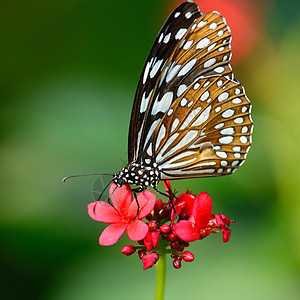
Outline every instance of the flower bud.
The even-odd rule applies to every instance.
[[[170,226],[166,224],[164,224],[160,226],[160,231],[164,233],[168,233],[170,230]]]
[[[126,245],[121,249],[121,253],[128,256],[133,254],[134,252],[135,254],[136,248],[136,247],[132,245]]]
[[[179,259],[175,259],[173,262],[173,265],[175,269],[177,269],[181,268],[181,261]]]
[[[145,255],[142,257],[143,267],[144,270],[150,268],[158,261],[159,257],[157,253],[154,252],[146,255]]]
[[[151,232],[151,236],[154,249],[155,248],[159,245],[158,244],[160,236],[160,231],[158,230],[156,231]]]
[[[153,220],[151,220],[150,222],[149,220],[148,226],[150,230],[155,231],[158,229],[158,225],[157,221]]]
[[[170,233],[169,238],[170,241],[174,241],[178,238],[177,237],[174,233]]]
[[[190,262],[194,260],[194,256],[191,252],[187,251],[184,251],[181,255],[183,260],[187,262]]]
[[[172,250],[173,248],[175,251],[178,247],[178,244],[175,242],[171,242],[170,246]]]
[[[146,256],[146,252],[143,250],[139,250],[138,253],[140,259],[142,259],[145,254]]]
[[[162,200],[160,199],[156,201],[154,208],[155,213],[157,213],[162,209],[164,204]]]

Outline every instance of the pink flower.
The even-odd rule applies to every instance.
[[[135,241],[142,240],[147,235],[148,229],[147,224],[140,220],[149,214],[153,210],[156,199],[156,195],[149,191],[145,191],[139,194],[137,198],[139,205],[139,212],[137,216],[138,207],[136,202],[133,198],[131,189],[129,185],[125,185],[121,187],[116,187],[115,183],[112,183],[109,190],[111,197],[112,205],[106,202],[101,201],[93,202],[88,205],[88,213],[91,218],[97,221],[105,223],[112,223],[107,227],[106,227],[100,236],[99,241],[100,245],[105,246],[113,245],[118,241],[126,230],[130,240]]]
[[[173,232],[181,239],[185,241],[190,242],[194,241],[202,237],[201,230],[207,226],[211,216],[212,208],[212,201],[210,196],[206,192],[201,192],[195,199],[193,208],[192,213],[188,220],[183,220],[173,225]]]

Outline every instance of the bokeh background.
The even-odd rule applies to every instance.
[[[98,236],[105,226],[90,219],[85,209],[108,178],[86,177],[76,178],[63,184],[60,179],[67,175],[94,172],[116,173],[126,163],[127,136],[132,104],[139,76],[156,35],[167,16],[179,2],[169,0],[144,1],[100,1],[84,0],[24,1],[0,1],[0,48],[1,134],[0,157],[1,174],[0,189],[0,299],[154,299],[155,269],[144,271],[137,255],[126,257],[120,254],[120,248],[129,241],[124,236],[116,246],[99,247]],[[236,77],[244,85],[253,105],[254,130],[252,147],[245,163],[239,171],[229,177],[173,181],[173,187],[182,193],[189,187],[195,194],[203,190],[212,196],[214,213],[221,212],[238,222],[232,226],[231,242],[224,244],[219,234],[198,242],[191,248],[197,259],[192,263],[184,263],[182,269],[176,271],[172,266],[172,260],[168,259],[166,299],[218,299],[299,299],[300,234],[299,163],[299,52],[299,2],[295,0],[240,1],[236,0],[198,0],[202,12],[217,10],[225,16],[233,34],[233,66]]]

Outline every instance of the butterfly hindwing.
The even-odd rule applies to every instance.
[[[223,76],[212,76],[205,78],[200,78],[190,85],[182,95],[175,100],[156,128],[153,134],[153,140],[147,144],[143,156],[144,161],[155,159],[161,174],[162,179],[197,177],[218,176],[230,174],[240,166],[245,159],[251,143],[252,123],[250,114],[251,110],[251,104],[245,94],[244,89],[240,84]]]

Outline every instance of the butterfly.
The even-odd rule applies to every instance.
[[[251,117],[251,103],[247,97],[243,86],[235,79],[230,65],[231,53],[231,32],[224,19],[219,13],[214,11],[202,14],[195,2],[189,1],[177,7],[171,14],[161,29],[154,43],[140,77],[133,105],[129,132],[128,149],[128,164],[119,172],[114,175],[114,182],[118,187],[127,183],[138,186],[138,192],[150,187],[156,188],[160,180],[200,177],[222,176],[231,174],[239,168],[245,160],[250,147],[253,124]]]
[[[138,186],[133,192],[139,192],[151,187],[159,192],[156,188],[160,180],[179,179],[197,177],[209,177],[229,175],[236,171],[245,160],[250,147],[253,124],[251,117],[251,103],[246,95],[244,87],[235,79],[230,65],[231,53],[231,32],[224,19],[219,13],[214,11],[202,14],[195,2],[189,1],[177,7],[171,14],[161,29],[154,43],[140,77],[133,105],[129,131],[128,148],[128,164],[119,172],[113,175],[112,181],[118,186],[126,184],[132,184]]]
[[[231,174],[239,168],[245,160],[251,144],[251,136],[253,129],[253,123],[251,117],[251,103],[247,97],[243,86],[235,79],[230,65],[231,53],[231,32],[224,19],[219,13],[214,11],[202,14],[195,2],[189,1],[177,7],[171,14],[161,29],[154,43],[140,77],[133,105],[129,132],[128,149],[128,164],[119,172],[114,175],[114,182],[118,187],[127,183],[138,186],[138,192],[150,187],[155,188],[160,180],[200,177],[222,176]]]

